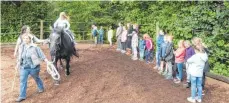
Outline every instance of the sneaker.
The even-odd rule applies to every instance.
[[[19,102],[20,102],[26,99],[24,98],[18,97],[20,98],[18,98],[14,101]]]
[[[187,100],[192,103],[196,103],[196,100],[191,97],[188,97]]]
[[[185,86],[183,87],[190,88],[189,83],[190,82],[187,82],[183,84]]]
[[[202,95],[205,95],[205,90],[202,90]]]
[[[154,69],[158,69],[158,66],[155,66]]]
[[[163,73],[164,72],[160,70],[158,73],[158,74],[162,75]]]
[[[197,102],[201,103],[203,101],[200,99],[196,99]]]
[[[44,91],[44,89],[40,89],[42,90],[38,90],[38,93],[43,93]]]
[[[162,74],[163,76],[167,75],[167,72],[163,72]]]
[[[182,82],[179,80],[175,81],[174,83],[178,84]]]

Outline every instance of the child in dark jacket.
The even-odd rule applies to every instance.
[[[168,36],[168,43],[166,48],[165,57],[165,61],[167,65],[168,69],[168,72],[166,76],[165,74],[166,79],[173,79],[172,75],[173,73],[173,67],[172,63],[174,62],[174,58],[173,47],[173,41],[172,43],[173,36],[169,35],[171,36]]]
[[[161,74],[166,75],[167,69],[168,68],[164,68],[165,64],[165,55],[167,44],[168,44],[167,39],[167,35],[164,36],[164,41],[161,45],[161,47],[159,51],[159,53],[161,60],[160,58],[161,62],[160,60],[160,65],[159,72],[157,73]],[[164,71],[164,69],[165,69],[165,70]]]

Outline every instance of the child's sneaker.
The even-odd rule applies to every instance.
[[[158,69],[158,66],[155,66],[154,69]]]
[[[182,82],[179,80],[175,81],[174,83],[178,84]]]
[[[167,75],[167,72],[166,71],[162,73],[163,76]]]
[[[196,100],[191,97],[188,97],[187,100],[192,103],[196,103]]]
[[[201,103],[203,101],[200,99],[196,99],[197,102]]]
[[[158,74],[162,75],[163,72],[160,70],[159,70]]]

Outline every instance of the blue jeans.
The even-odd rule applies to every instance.
[[[145,50],[143,49],[138,50],[141,52],[139,52],[140,56],[140,59],[144,59],[144,56]]]
[[[99,44],[103,44],[103,35],[100,35],[99,38],[98,42]]]
[[[202,77],[197,77],[191,76],[191,96],[194,100],[196,96],[196,91],[198,95],[198,97],[197,95],[198,99],[202,99]],[[197,87],[197,92],[196,90]]]
[[[146,52],[145,58],[146,62],[150,61],[152,56],[151,57],[152,51],[153,50],[148,51],[147,49]]]
[[[156,66],[159,67],[160,67],[160,57],[158,49],[156,52]]]
[[[178,74],[177,72],[176,77],[180,80],[182,80],[183,74],[183,63],[177,63]]]
[[[29,68],[31,69],[25,69],[21,68],[20,71],[20,93],[19,97],[22,98],[26,99],[24,98],[26,98],[26,94],[27,84],[28,76],[31,75],[36,82],[37,86],[38,86],[38,90],[43,90],[44,88],[43,83],[39,76],[40,68],[39,66],[34,69]]]

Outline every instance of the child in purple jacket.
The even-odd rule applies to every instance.
[[[188,89],[190,86],[190,82],[191,84],[190,80],[191,76],[190,78],[190,73],[188,67],[189,67],[189,63],[188,65],[187,60],[195,54],[195,52],[192,46],[191,45],[189,40],[185,40],[184,44],[186,49],[185,60],[186,71],[187,75],[187,79],[186,84],[185,84]]]

